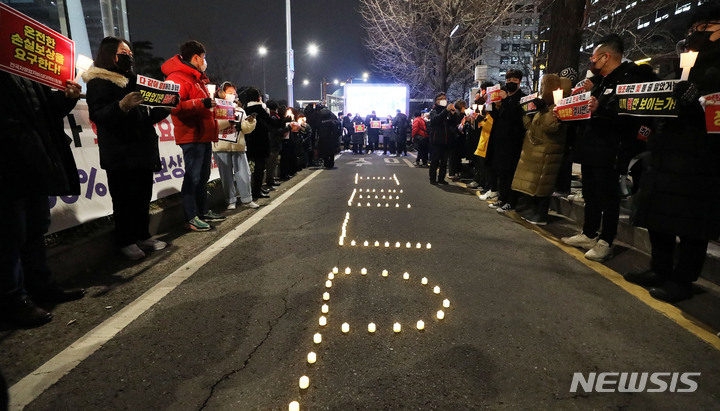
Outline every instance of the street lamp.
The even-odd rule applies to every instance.
[[[308,54],[312,55],[310,56],[315,56],[317,55],[319,51],[319,47],[315,44],[314,43],[310,43],[307,48]]]
[[[266,47],[261,45],[258,49],[258,54],[261,56],[263,73],[263,94],[267,94],[266,86],[265,65],[264,63],[265,57],[268,51]]]
[[[304,79],[303,81],[303,85],[307,86],[309,84],[309,80],[308,79]]]

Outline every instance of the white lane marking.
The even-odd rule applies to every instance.
[[[415,165],[407,159],[403,158],[403,160],[409,167],[414,168],[415,168]]]
[[[266,206],[260,209],[256,213],[229,232],[190,261],[182,266],[117,313],[74,342],[68,347],[34,371],[12,386],[9,391],[10,397],[10,410],[21,410],[63,377],[146,311],[172,291],[204,265],[232,243],[324,170],[317,170]]]

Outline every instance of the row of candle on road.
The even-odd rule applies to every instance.
[[[361,245],[364,247],[370,247],[371,245],[375,247],[381,247],[381,245],[387,248],[391,248],[391,244],[388,240],[383,243],[379,241],[372,242],[365,240]],[[423,245],[419,242],[413,245],[411,242],[406,242],[403,246],[408,249],[414,248],[417,249],[422,249]],[[341,246],[345,245],[345,240],[346,235],[341,235],[339,242]],[[403,244],[399,241],[394,244],[394,248],[402,248]],[[357,246],[359,243],[355,240],[351,240],[349,244],[351,246]],[[432,243],[427,243],[424,248],[428,250],[432,248]]]

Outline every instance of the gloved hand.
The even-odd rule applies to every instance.
[[[205,108],[209,109],[213,107],[213,104],[214,100],[210,98],[206,98],[202,99],[202,102],[205,107]]]
[[[119,103],[120,109],[127,113],[130,110],[140,105],[143,101],[143,95],[139,92],[132,92],[128,94],[122,99],[121,99]]]
[[[688,81],[681,81],[675,84],[672,96],[674,98],[682,105],[687,106],[699,100],[700,93],[696,86],[692,83]]]

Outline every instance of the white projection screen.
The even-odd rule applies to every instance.
[[[374,110],[379,118],[384,118],[390,115],[394,117],[398,109],[407,114],[409,107],[409,90],[407,85],[399,84],[373,84],[365,83],[359,84],[349,83],[344,86],[345,108],[345,113],[359,114],[364,117],[369,114]]]

